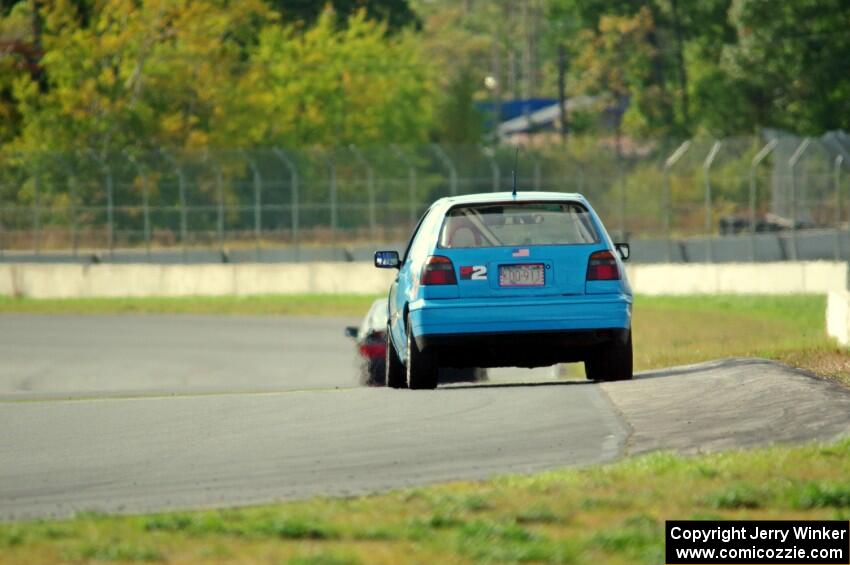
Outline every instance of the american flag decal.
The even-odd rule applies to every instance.
[[[516,258],[519,257],[529,257],[530,254],[529,249],[525,248],[520,248],[522,249],[517,249],[512,252],[512,256]]]

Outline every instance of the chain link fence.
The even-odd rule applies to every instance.
[[[579,192],[588,197],[615,238],[656,245],[659,260],[716,260],[724,242],[741,241],[733,255],[739,260],[756,259],[762,234],[779,233],[790,242],[786,258],[803,257],[807,239],[797,233],[830,232],[835,258],[850,254],[844,175],[850,167],[850,136],[838,131],[813,140],[767,131],[763,136],[744,138],[639,141],[587,139],[540,148],[491,147],[438,145],[328,148],[174,151],[100,153],[93,151],[0,154],[0,258],[6,261],[39,260],[156,261],[301,260],[362,258],[353,251],[405,241],[418,218],[436,198],[457,194],[510,190],[515,159],[518,190]]]

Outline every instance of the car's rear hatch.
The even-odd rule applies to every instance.
[[[459,297],[508,297],[562,295],[580,295],[585,293],[585,281],[589,256],[599,245],[557,245],[460,249],[444,249],[439,252],[451,260],[457,273]]]
[[[588,260],[591,254],[603,247],[597,228],[587,207],[582,202],[566,201],[513,201],[459,205],[447,211],[435,253],[450,258],[456,270],[459,297],[504,297],[584,294]]]

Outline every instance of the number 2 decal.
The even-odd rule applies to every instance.
[[[487,280],[487,267],[482,265],[480,266],[473,266],[472,269],[471,280]]]
[[[487,281],[487,267],[483,265],[475,265],[473,266],[462,266],[460,269],[461,279],[468,280],[476,280],[480,281],[482,280]]]

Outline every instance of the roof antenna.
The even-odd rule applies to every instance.
[[[516,171],[517,167],[518,155],[519,146],[517,145],[515,153],[515,159],[514,166],[512,172],[513,185],[513,189],[512,193],[513,197],[517,197],[517,178]]]

